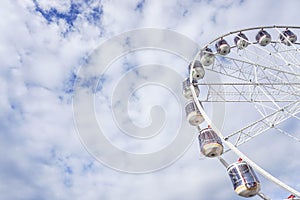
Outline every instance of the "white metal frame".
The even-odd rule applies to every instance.
[[[300,52],[299,43],[292,44],[288,47],[283,46],[278,39],[272,38],[272,41],[268,50],[264,47],[259,45],[256,41],[246,41],[251,45],[256,45],[254,50],[247,47],[243,50],[231,51],[229,55],[224,56],[214,53],[216,56],[215,63],[209,67],[205,67],[205,70],[209,70],[228,77],[235,78],[238,82],[220,83],[198,83],[199,86],[206,86],[210,88],[206,98],[202,101],[211,102],[211,101],[220,102],[248,102],[253,104],[257,110],[262,116],[262,118],[235,132],[224,136],[221,132],[212,122],[200,104],[191,82],[191,89],[194,100],[198,108],[207,122],[222,140],[223,143],[228,147],[228,151],[232,151],[250,165],[259,173],[292,194],[300,198],[300,192],[289,186],[275,177],[251,160],[244,154],[237,147],[269,129],[273,128],[299,142],[300,140],[294,136],[280,129],[277,125],[292,117],[300,120],[297,115],[300,111],[300,60],[293,56]],[[225,38],[232,35],[236,36],[240,32],[247,33],[247,31],[257,31],[261,29],[268,30],[276,30],[278,35],[286,28],[300,30],[300,27],[294,26],[268,26],[264,27],[257,27],[239,30],[225,34],[213,40],[203,47],[197,54],[191,64],[192,69],[196,59],[198,59],[201,51],[207,47],[212,45],[221,38]],[[230,93],[225,90],[217,90],[212,86],[219,86],[230,88]],[[272,55],[275,61],[261,55],[259,52]],[[232,136],[238,136],[234,143],[229,140]],[[264,199],[269,199],[261,193],[257,195]],[[223,59],[229,60],[231,64],[226,64]],[[248,58],[248,56],[255,58],[257,62]],[[193,80],[191,72],[189,75],[191,81]],[[263,100],[259,97],[267,97]],[[274,112],[266,112],[267,109]],[[269,102],[271,106],[265,104]],[[237,46],[231,46],[232,49]],[[284,106],[280,105],[284,102]]]

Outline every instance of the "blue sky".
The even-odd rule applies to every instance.
[[[218,36],[229,31],[254,26],[279,24],[294,25],[299,23],[298,19],[300,2],[295,0],[287,1],[256,1],[212,0],[208,1],[194,0],[173,1],[145,0],[134,1],[90,0],[83,1],[75,0],[20,0],[14,1],[2,0],[0,11],[0,97],[0,153],[2,158],[0,162],[0,199],[10,200],[15,199],[99,199],[103,200],[128,199],[132,200],[143,199],[185,199],[189,200],[204,199],[242,199],[235,195],[224,168],[215,160],[199,160],[199,152],[197,140],[192,144],[190,149],[174,164],[164,169],[151,173],[136,175],[118,172],[107,167],[98,162],[86,151],[77,134],[73,119],[72,104],[72,94],[76,73],[80,66],[86,64],[88,56],[100,44],[115,35],[138,28],[157,28],[174,30],[194,40],[201,46]],[[145,61],[142,55],[138,53],[117,62],[129,64],[121,67],[112,68],[108,75],[101,78],[99,100],[108,101],[109,84],[105,90],[106,81],[116,81],[128,67],[138,65]],[[141,106],[131,112],[131,116],[139,119],[138,123],[145,124],[149,123],[149,116],[144,116],[150,109],[144,105],[158,105],[155,95],[158,90],[150,87],[147,91],[141,91],[134,100],[138,101],[144,94],[149,95]],[[257,158],[265,167],[269,167],[285,180],[297,183],[296,188],[300,189],[299,181],[295,177],[296,171],[281,173],[270,161],[266,161],[269,155],[262,155]],[[267,194],[275,199],[284,198],[287,194],[263,179],[266,183],[263,187]],[[186,73],[185,63],[166,56],[163,64],[173,63],[178,73]],[[141,150],[150,151],[152,144],[156,149],[168,143],[168,137],[163,137],[155,143],[149,143]],[[128,139],[119,139],[117,131],[109,137],[125,149]],[[175,101],[168,102],[165,98],[170,98],[161,90],[162,104],[171,111]],[[154,60],[159,63],[160,58],[150,53],[145,59],[149,63]],[[266,151],[271,154],[275,152],[280,156],[286,156],[275,147]],[[294,161],[288,169],[292,170],[300,166],[299,162]],[[100,113],[98,117],[107,119],[107,129],[111,128],[110,120]],[[263,153],[262,140],[269,137],[265,136],[257,144]],[[172,130],[177,128],[167,123],[166,127]],[[141,145],[128,147],[138,151]],[[167,115],[173,120],[179,120],[171,114]],[[281,163],[278,158],[274,164]]]

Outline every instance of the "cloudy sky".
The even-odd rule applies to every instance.
[[[237,0],[186,0],[178,1],[168,0],[164,1],[154,0],[129,1],[95,0],[18,0],[14,1],[2,0],[0,10],[0,92],[1,96],[0,107],[0,152],[1,156],[0,167],[0,199],[99,199],[103,200],[126,199],[134,200],[141,199],[184,199],[188,200],[205,199],[242,199],[233,193],[231,183],[222,165],[214,159],[200,159],[197,141],[192,142],[189,149],[172,165],[154,172],[141,174],[126,173],[114,170],[99,162],[86,150],[76,130],[74,119],[72,101],[74,90],[74,85],[78,70],[89,63],[89,57],[102,43],[115,36],[124,32],[142,28],[152,28],[176,31],[202,46],[219,35],[238,29],[255,26],[272,25],[298,25],[300,2],[295,0],[278,1],[268,0],[263,1]],[[151,124],[150,111],[152,105],[162,104],[166,112],[164,116],[163,136],[154,137],[148,142],[130,142],[132,137],[125,136],[118,125],[113,123],[117,116],[111,116],[111,111],[102,107],[110,98],[109,92],[115,87],[122,76],[132,68],[139,65],[152,63],[176,67],[176,73],[186,75],[187,61],[177,58],[164,52],[145,52],[133,53],[115,61],[107,71],[107,75],[96,79],[99,81],[95,104],[98,121],[102,121],[102,126],[107,138],[122,149],[136,153],[146,153],[153,152],[167,145],[175,136],[181,114],[175,99],[168,101],[174,95],[157,86],[144,87],[135,93],[128,108],[129,115],[136,125],[146,126]],[[276,165],[288,160],[293,160],[297,152],[292,152],[287,156],[280,148],[287,148],[288,144],[276,143],[273,149],[265,149],[262,141],[269,140],[271,136],[263,136],[253,144],[262,153],[255,158],[262,165],[299,190],[299,162],[294,161],[283,170]],[[263,192],[275,199],[282,199],[289,194],[261,177],[263,185]],[[251,151],[249,146],[243,147],[253,157],[257,151]],[[159,118],[162,111],[158,109],[155,116]],[[161,72],[148,75],[154,77]],[[266,158],[273,154],[271,161]],[[237,114],[232,119],[239,119]],[[274,141],[282,140],[278,137]]]

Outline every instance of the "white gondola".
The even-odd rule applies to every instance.
[[[286,45],[290,46],[291,44],[296,42],[297,40],[297,36],[291,31],[287,29],[288,30],[283,31],[280,35],[279,37],[281,42]]]
[[[191,86],[190,83],[190,79],[188,78],[184,80],[182,84],[182,92],[184,97],[189,100],[193,99],[193,98],[190,86]],[[194,80],[191,82],[194,84],[192,84],[195,90],[196,95],[198,98],[200,91],[198,87],[199,86],[195,84],[198,83]]]
[[[225,56],[226,55],[230,53],[230,47],[228,43],[227,44],[226,40],[222,39],[220,39],[215,45],[217,52],[218,53],[221,55]]]
[[[257,34],[256,36],[256,40],[261,46],[265,46],[269,44],[270,42],[271,44],[271,35],[269,33],[264,30],[260,30]]]
[[[201,51],[200,54],[200,61],[203,66],[208,66],[214,63],[215,57],[215,56],[210,48],[207,47]]]
[[[250,165],[249,165],[244,161],[239,160],[239,161],[228,166],[227,171],[229,175],[233,185],[235,192],[239,195],[243,197],[252,197],[258,194],[261,188],[260,183],[254,171]]]
[[[221,139],[218,136],[209,126],[208,128],[202,129],[198,137],[200,145],[200,148],[201,152],[204,156],[212,158],[215,157],[222,155],[223,151],[223,147]]]
[[[203,116],[199,110],[197,108],[197,106],[196,106],[194,101],[191,101],[187,103],[185,107],[186,115],[188,122],[193,126],[197,126],[201,124],[205,120]],[[202,106],[201,102],[199,102],[201,106]]]
[[[202,79],[203,79],[204,75],[205,75],[205,71],[203,67],[203,66],[199,60],[195,60],[193,69],[192,70],[192,75],[193,79],[197,80]],[[190,72],[191,68],[192,63],[190,63],[189,66],[189,70]]]
[[[248,39],[245,34],[241,33],[240,33],[234,38],[234,42],[238,49],[243,49],[247,47],[249,43],[248,44]]]

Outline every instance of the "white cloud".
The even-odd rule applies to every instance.
[[[69,11],[71,6],[71,2],[70,0],[54,1],[40,0],[36,0],[36,1],[40,7],[44,10],[49,11],[51,9],[56,9],[58,12],[65,13]]]

